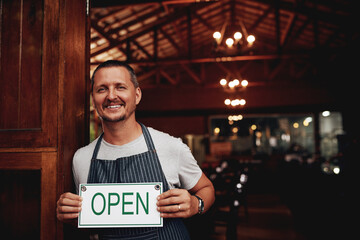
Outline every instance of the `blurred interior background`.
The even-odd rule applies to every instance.
[[[93,2],[91,10],[91,71],[105,59],[116,59],[128,62],[136,69],[144,97],[136,112],[140,122],[183,139],[191,149],[200,166],[216,186],[217,200],[213,210],[203,219],[205,231],[194,230],[193,234],[210,239],[295,239],[344,238],[345,198],[345,187],[344,176],[350,161],[356,161],[350,153],[358,143],[358,124],[354,122],[353,107],[356,92],[353,88],[357,78],[354,58],[359,52],[359,31],[351,26],[356,20],[352,1],[261,1],[228,0],[214,1],[135,1],[131,3],[119,3],[112,1]],[[102,130],[95,111],[91,109],[90,138],[94,139]]]

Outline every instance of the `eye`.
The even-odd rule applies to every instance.
[[[118,85],[116,88],[119,90],[126,89],[126,87],[122,85]]]
[[[99,93],[101,93],[105,91],[105,88],[103,87],[99,87],[101,88],[98,88],[96,92]]]

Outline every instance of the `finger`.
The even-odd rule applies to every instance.
[[[79,215],[79,213],[70,213],[64,214],[58,213],[57,216],[58,219],[62,221],[64,220],[68,220],[77,218]]]
[[[158,197],[159,201],[160,199],[164,199],[174,196],[178,196],[182,193],[183,189],[172,189],[170,190],[169,190],[159,195]]]
[[[157,205],[160,206],[164,206],[171,205],[180,204],[182,202],[181,197],[169,197],[165,199],[162,199],[158,200]]]
[[[82,201],[81,200],[77,200],[66,198],[62,199],[61,198],[60,203],[63,205],[76,206],[80,206],[82,205]]]
[[[161,213],[160,216],[164,218],[183,218],[187,216],[182,212],[178,212],[176,213]]]
[[[58,213],[65,213],[63,214],[72,213],[79,213],[81,211],[81,207],[64,206],[59,206],[57,209]]]
[[[78,207],[82,205],[82,200],[67,198],[60,198],[58,201],[57,205],[60,206],[74,206]]]
[[[176,204],[176,205],[165,206],[161,206],[157,207],[157,210],[162,213],[174,213],[179,212],[181,211],[181,207],[178,206],[182,206],[180,204]]]
[[[76,194],[68,192],[64,193],[60,196],[60,199],[65,199],[63,198],[70,199],[80,201],[82,201],[82,197]]]

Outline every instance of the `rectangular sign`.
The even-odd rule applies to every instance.
[[[163,223],[162,218],[157,210],[157,196],[162,193],[162,182],[156,182],[154,183],[127,183],[105,184],[79,184],[79,195],[83,198],[82,209],[78,218],[78,228],[91,228],[136,227],[162,227]]]

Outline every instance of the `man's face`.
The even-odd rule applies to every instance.
[[[140,88],[135,88],[130,79],[130,75],[126,68],[122,67],[106,67],[98,70],[95,75],[92,95],[93,97],[93,103],[98,115],[102,118],[104,122],[116,122],[124,120],[130,117],[134,117],[136,106],[140,101],[141,97],[141,92]]]

